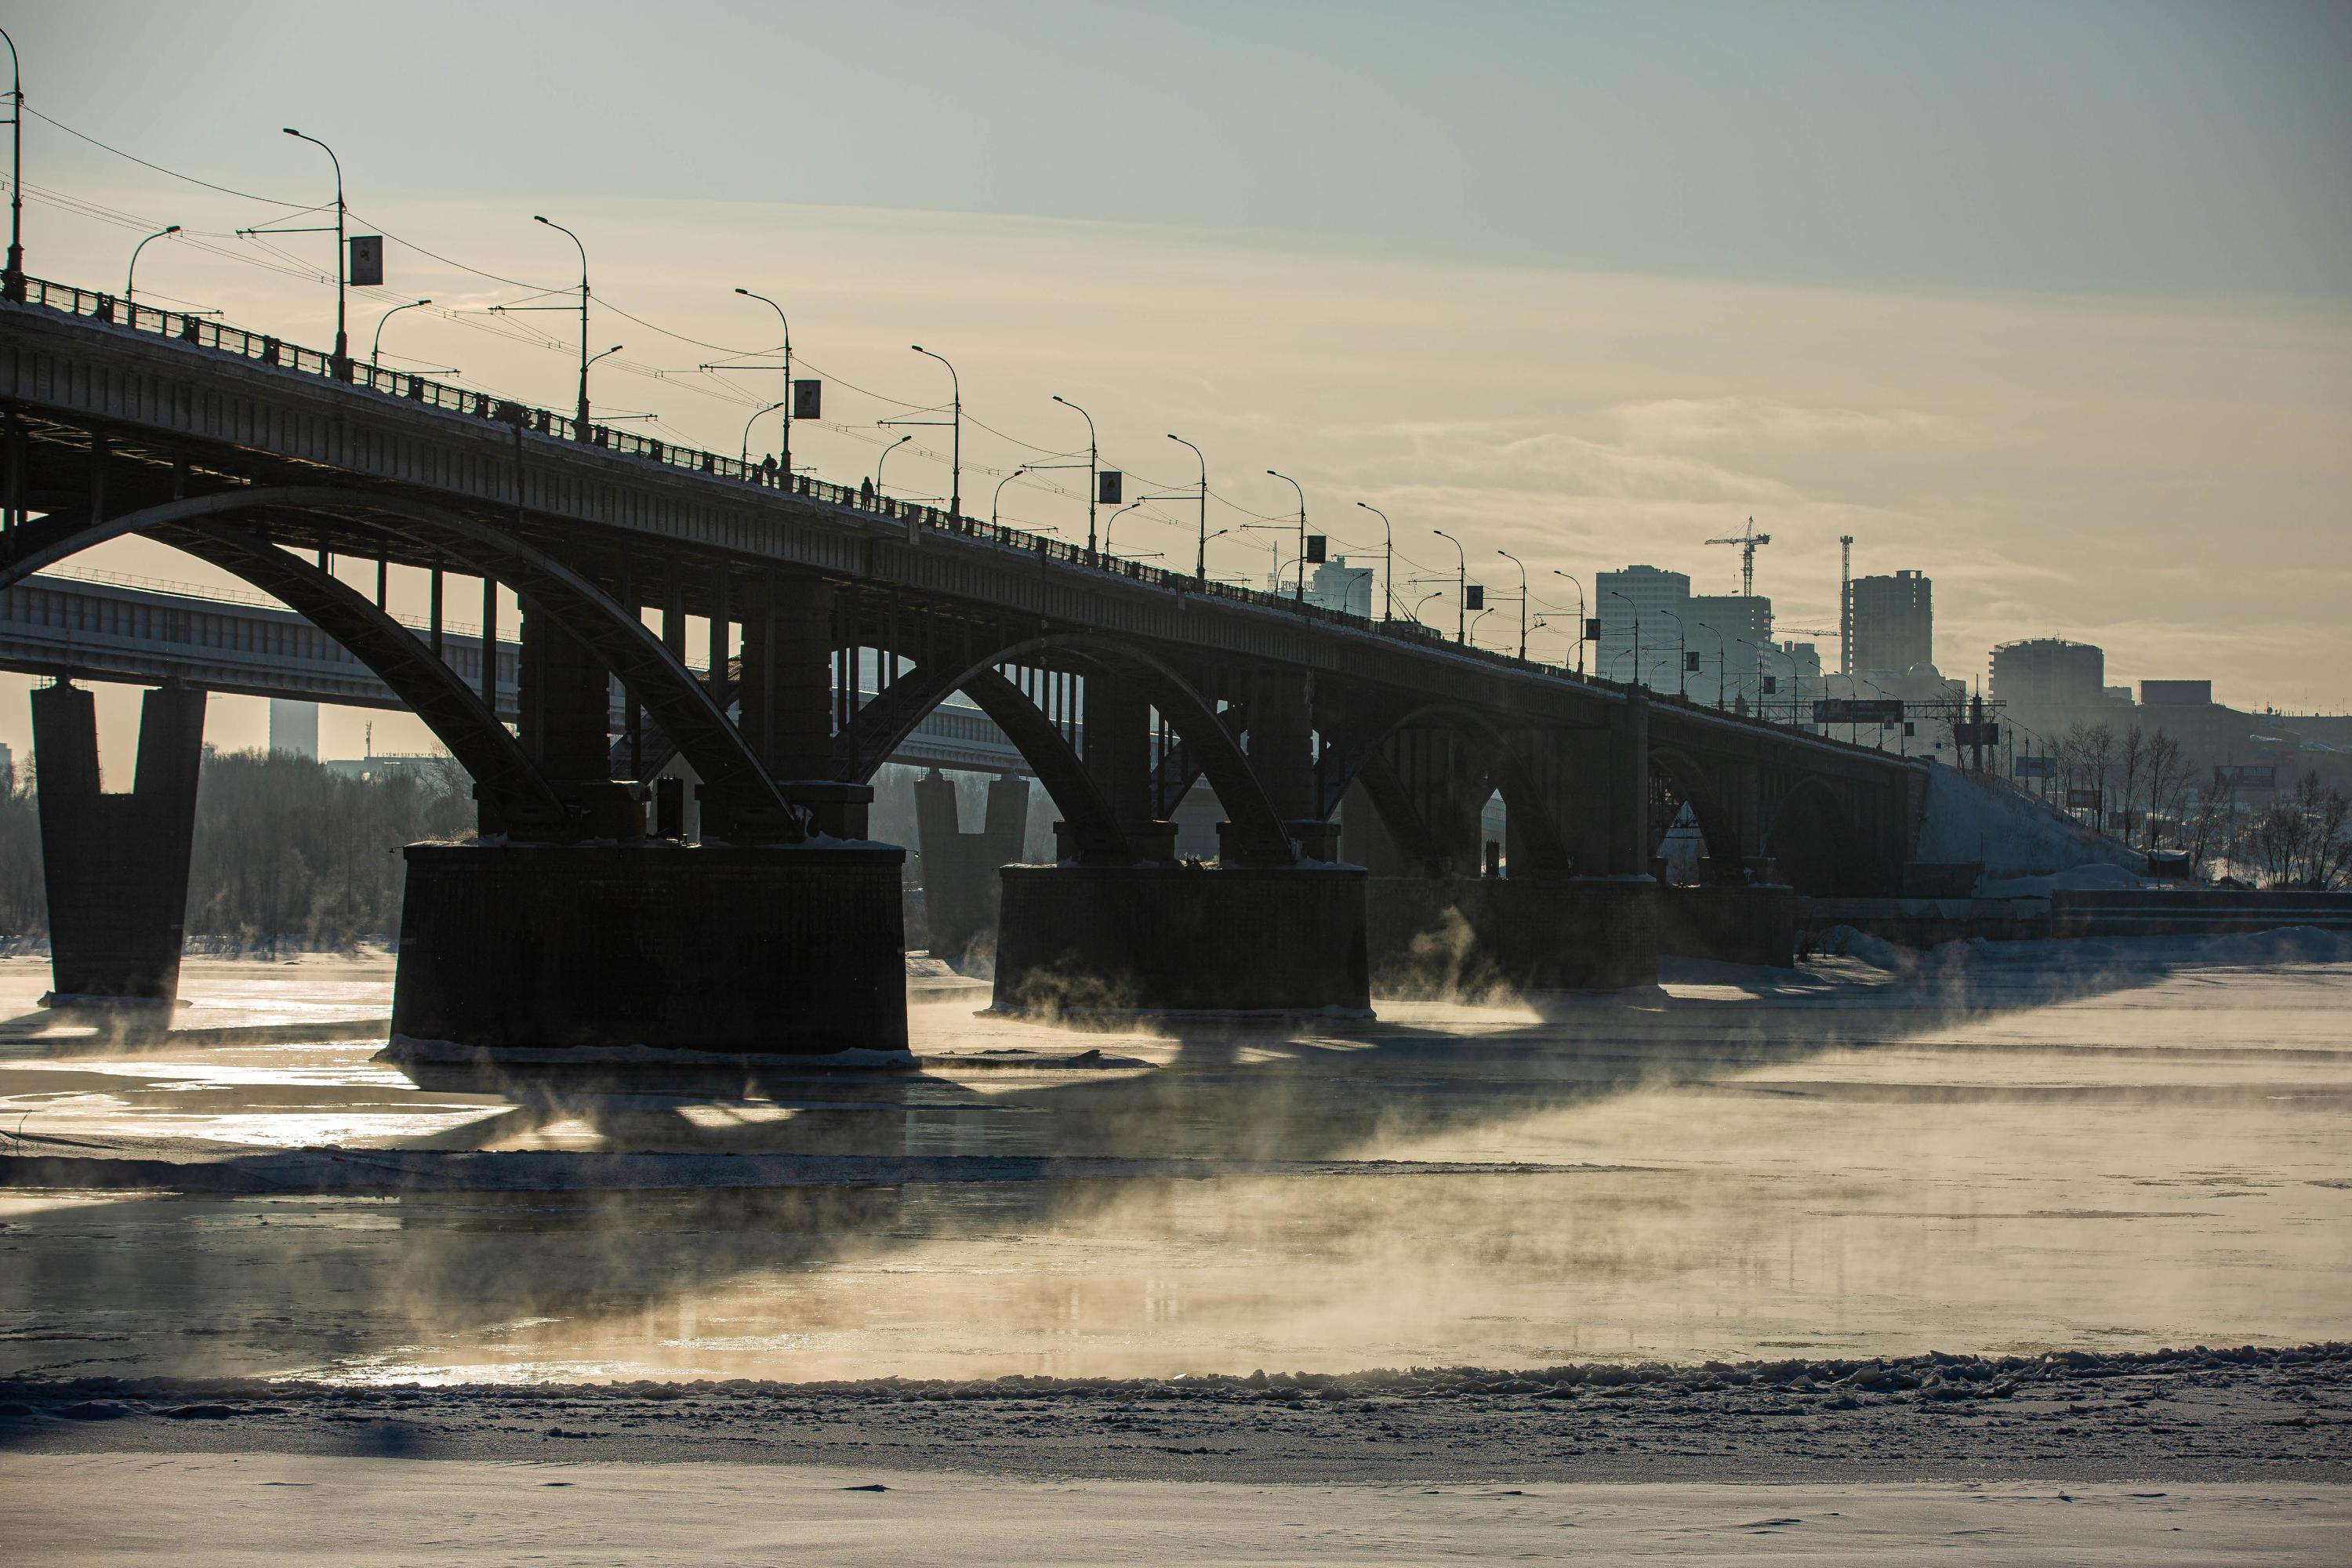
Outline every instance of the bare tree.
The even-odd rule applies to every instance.
[[[2132,816],[2137,804],[2138,781],[2147,761],[2148,738],[2143,727],[2135,721],[2123,734],[2119,760],[2122,772],[2121,789],[2122,826],[2127,840],[2136,825]]]
[[[2179,742],[2159,726],[2147,743],[2148,807],[2142,841],[2144,849],[2155,848],[2158,816],[2173,821],[2177,833],[2187,777]]]

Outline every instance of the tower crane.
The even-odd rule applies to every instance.
[[[1770,543],[1772,535],[1756,533],[1750,516],[1744,535],[1707,540],[1705,543],[1740,546],[1742,555],[1742,595],[1752,598],[1755,555],[1758,547]]]

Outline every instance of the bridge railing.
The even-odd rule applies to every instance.
[[[572,416],[407,372],[335,356],[195,313],[162,310],[101,291],[26,277],[25,302],[303,374],[332,379],[420,405],[524,428],[544,436],[698,474],[750,484],[934,531],[1021,551],[1055,563],[1108,574],[1174,593],[1249,605],[1469,657],[1491,665],[1612,690],[1628,689],[1623,684],[1484,648],[1448,642],[1442,634],[1413,621],[1377,621],[1276,593],[1233,584],[1087,550],[1053,536],[968,518],[932,505],[881,496],[866,485],[853,489],[805,475],[782,475],[772,460],[757,464],[590,422],[584,428]],[[1761,716],[1716,711],[1724,720],[1775,729],[1782,727]],[[1654,701],[1696,707],[1686,700],[1654,693]],[[1822,739],[1811,726],[1794,723],[1790,727]]]

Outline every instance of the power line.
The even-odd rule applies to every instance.
[[[305,207],[305,204],[287,202],[222,185],[158,164],[113,146],[62,122],[27,104],[23,106],[26,112],[91,145],[160,174],[224,194],[290,209]]]

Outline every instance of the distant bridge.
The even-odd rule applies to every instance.
[[[187,585],[43,574],[0,590],[0,670],[152,685],[171,679],[221,693],[299,700],[374,710],[403,710],[406,704],[368,665],[305,618],[258,595],[222,595]],[[909,765],[1025,775],[1030,770],[1016,747],[978,710],[954,703],[932,710],[889,760]],[[461,679],[479,689],[480,639],[478,628],[445,626],[442,658]],[[520,644],[499,642],[495,711],[508,722],[519,718],[517,678]],[[617,735],[625,719],[616,700],[608,724]],[[422,638],[429,633],[423,622],[403,621]]]

